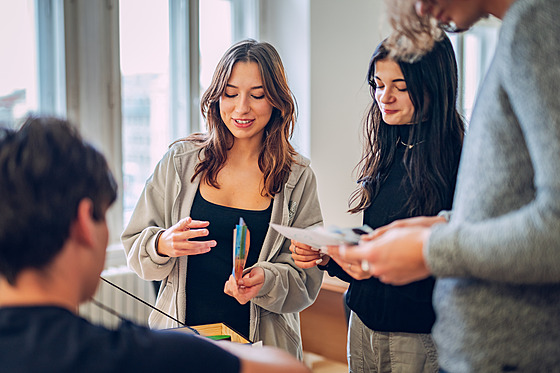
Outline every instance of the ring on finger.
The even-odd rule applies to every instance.
[[[349,269],[351,269],[352,265],[353,264],[348,264],[347,267]]]
[[[361,262],[361,269],[365,272],[369,272],[370,268],[370,265],[368,261],[364,259]]]

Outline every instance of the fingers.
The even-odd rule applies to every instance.
[[[298,243],[292,240],[292,243],[289,248],[292,253],[297,255],[306,256],[315,256],[319,255],[319,250],[311,247],[311,246],[303,244]]]
[[[192,220],[192,218],[191,217],[187,217],[182,219],[169,229],[174,230],[188,230],[189,228],[189,224],[191,224]]]
[[[158,250],[161,253],[171,257],[176,257],[188,255],[196,255],[209,252],[218,243],[214,240],[204,241],[193,241],[190,239],[194,238],[207,236],[209,233],[207,229],[191,229],[184,231],[177,230],[173,231],[170,228],[163,233],[160,239]]]
[[[430,228],[422,224],[434,222],[435,219],[423,220],[421,225],[413,225],[391,230],[374,241],[366,242],[346,250],[340,250],[332,254],[333,258],[352,263],[358,263],[361,270],[363,261],[368,261],[364,265],[371,275],[377,277],[383,282],[398,285],[402,285],[428,277],[430,273],[423,255],[423,246],[430,234]],[[339,259],[334,255],[340,255]]]
[[[208,221],[193,220],[190,216],[182,219],[173,226],[165,231],[161,236],[158,248],[158,252],[171,257],[178,257],[188,255],[197,255],[207,253],[217,244],[215,240],[205,241],[190,241],[193,239],[208,236],[209,230],[205,228],[209,225]]]
[[[292,258],[297,266],[304,269],[312,268],[313,267],[324,262],[323,254],[308,245],[301,244],[296,241],[291,240],[293,241],[289,248],[292,253]]]
[[[195,228],[204,228],[209,226],[209,221],[192,220],[190,224],[187,226],[191,229]]]
[[[407,225],[406,218],[406,220],[398,220],[391,223],[382,227],[378,228],[371,233],[367,235],[361,237],[361,241],[367,242],[375,239],[386,233],[389,230]]]
[[[224,287],[224,293],[230,296],[235,297],[236,289],[237,291],[237,286],[235,278],[234,279],[233,275],[230,275],[229,279],[225,282]]]
[[[295,264],[300,268],[304,269],[308,269],[316,266],[320,264],[324,264],[325,259],[321,258],[319,259],[318,259],[310,261],[301,261],[294,259]]]
[[[301,250],[310,251],[319,251],[319,249],[315,248],[312,247],[312,246],[305,244],[299,242],[294,240],[291,240],[291,246],[293,246]]]
[[[262,284],[250,287],[243,286],[243,287],[239,286],[232,274],[228,280],[224,286],[224,293],[234,298],[241,304],[245,304],[256,295],[262,286]]]
[[[307,255],[302,255],[294,253],[292,253],[292,257],[294,261],[311,262],[315,262],[323,258],[323,254],[317,253],[315,251],[315,253]]]
[[[208,235],[210,230],[206,229],[190,229],[182,232],[176,232],[176,235],[177,241],[184,241],[195,238],[200,237],[204,237]]]
[[[376,261],[374,260],[375,254],[374,245],[376,241],[370,241],[362,244],[358,246],[344,247],[346,246],[336,247],[329,247],[329,255],[336,258],[337,257],[349,263],[356,263],[361,266],[362,259],[367,259],[370,263]]]
[[[176,256],[176,257],[188,255],[197,255],[207,253],[215,246],[215,241],[208,241],[194,242],[188,241],[190,242],[183,242],[173,246],[173,255],[169,256]]]
[[[368,271],[364,271],[362,267],[361,262],[353,261],[347,261],[337,256],[332,256],[332,259],[348,274],[355,279],[360,280],[368,279],[372,276]]]
[[[240,288],[246,288],[260,285],[264,283],[264,270],[259,267],[254,267],[251,271],[244,276],[237,283]]]
[[[170,228],[169,229],[169,230],[180,231],[187,231],[194,228],[204,228],[208,226],[209,226],[209,221],[206,221],[194,220],[190,217],[186,217],[178,221],[175,225]]]
[[[392,229],[410,227],[424,227],[428,228],[436,224],[443,223],[447,223],[446,219],[441,216],[420,216],[416,217],[410,218],[405,219],[397,220],[385,226],[378,228],[372,233],[365,235],[361,236],[361,241],[365,242],[373,240],[378,238]]]

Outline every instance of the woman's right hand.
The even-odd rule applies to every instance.
[[[173,226],[167,229],[159,236],[159,240],[156,244],[158,254],[163,256],[176,257],[201,254],[209,252],[216,244],[216,240],[206,241],[189,241],[193,238],[207,236],[210,232],[205,228],[209,225],[209,221],[203,221],[193,220],[190,216],[182,219]]]
[[[292,257],[296,265],[301,268],[306,269],[311,268],[319,264],[323,265],[327,264],[330,258],[328,255],[322,254],[319,250],[312,247],[308,245],[298,242],[294,240],[291,240],[291,244],[289,248],[292,253]]]

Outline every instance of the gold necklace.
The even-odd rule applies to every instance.
[[[399,140],[398,140],[400,143],[401,144],[409,149],[411,149],[416,145],[420,144],[424,142],[424,140],[421,141],[414,144],[410,144],[404,143],[400,137],[399,136]]]

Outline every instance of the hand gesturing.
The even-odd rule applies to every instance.
[[[212,247],[216,246],[216,241],[190,241],[190,239],[197,237],[202,237],[207,236],[209,232],[206,228],[210,223],[207,221],[202,221],[194,220],[190,217],[181,219],[178,223],[164,231],[159,238],[157,245],[157,252],[161,255],[165,255],[171,257],[178,257],[188,255],[194,255],[206,253],[210,251]]]

